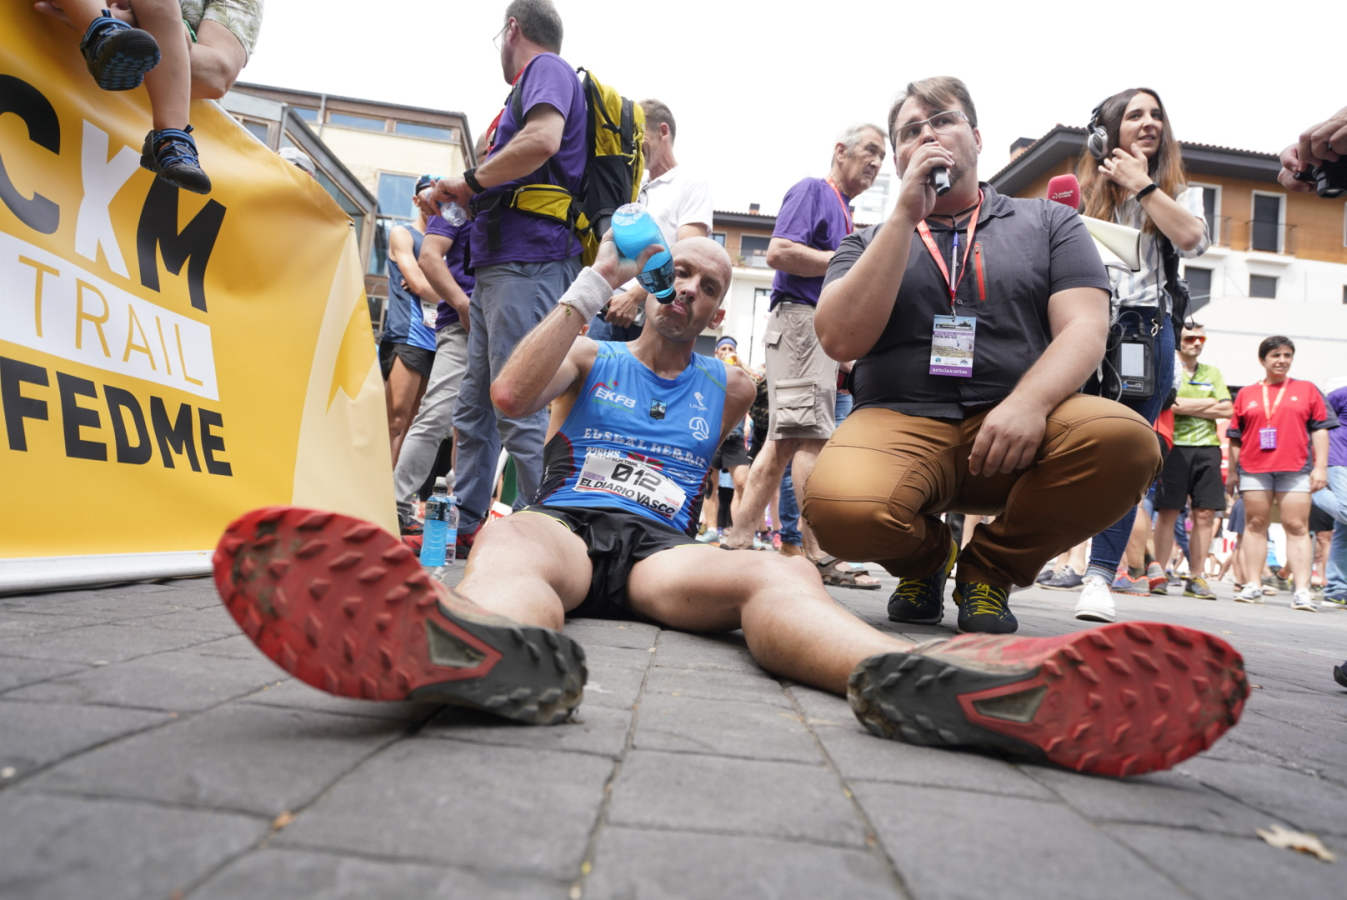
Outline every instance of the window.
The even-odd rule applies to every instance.
[[[1190,183],[1190,187],[1200,187],[1203,192],[1203,210],[1211,242],[1217,245],[1220,241],[1220,208],[1221,188],[1217,185]]]
[[[264,144],[268,143],[268,123],[259,121],[244,119],[240,119],[240,123],[255,137]]]
[[[1185,264],[1184,276],[1188,282],[1191,300],[1189,311],[1190,315],[1199,310],[1210,302],[1211,298],[1212,270]]]
[[[384,119],[345,113],[329,112],[327,118],[328,124],[344,127],[384,132],[386,131],[386,123]]]
[[[307,123],[316,123],[318,120],[318,110],[305,107],[291,107],[297,115]]]
[[[727,236],[725,232],[712,232],[711,237],[714,240],[724,248],[726,244],[726,238]]]
[[[1250,275],[1249,282],[1249,297],[1254,298],[1262,298],[1275,299],[1278,279],[1274,276]]]
[[[751,235],[742,235],[740,239],[740,255],[743,259],[745,265],[756,267],[767,268],[766,255],[771,238]]]
[[[1250,250],[1280,253],[1282,249],[1283,211],[1282,195],[1254,192],[1252,199],[1252,217],[1250,229]]]
[[[448,127],[401,121],[394,121],[394,132],[401,135],[444,141],[454,141],[454,130]]]
[[[388,232],[397,225],[411,223],[416,216],[412,198],[417,176],[379,172],[376,195],[378,204],[378,225],[368,271],[372,274],[382,274],[385,269]]]

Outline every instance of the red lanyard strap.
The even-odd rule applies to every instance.
[[[983,193],[979,190],[979,201],[968,223],[967,245],[956,278],[952,279],[949,269],[944,261],[925,221],[918,223],[917,229],[923,243],[939,269],[948,287],[952,307],[954,306],[959,285],[968,269],[968,257],[973,248],[977,224],[983,200]],[[957,223],[954,232],[954,247],[957,252],[958,240]],[[950,260],[953,262],[956,257],[953,253]]]
[[[842,209],[846,225],[846,231],[848,235],[854,232],[854,226],[850,210],[839,189],[830,176],[826,181],[833,191]]]
[[[1271,425],[1273,417],[1277,408],[1280,404],[1286,391],[1289,381],[1289,379],[1283,383],[1274,403],[1269,407],[1267,383],[1264,381],[1261,385],[1263,405],[1269,426]]]

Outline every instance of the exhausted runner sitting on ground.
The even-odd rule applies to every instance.
[[[457,589],[448,589],[422,571],[412,553],[377,527],[339,514],[283,507],[254,510],[230,525],[215,555],[216,583],[231,613],[261,650],[302,680],[333,694],[389,700],[415,699],[473,707],[527,723],[561,723],[581,701],[586,672],[582,648],[560,630],[567,615],[642,619],[690,632],[742,631],[752,657],[775,675],[847,696],[859,719],[874,733],[919,744],[968,746],[1091,772],[1124,775],[1167,767],[1207,747],[1238,719],[1248,690],[1240,655],[1218,638],[1181,627],[1131,621],[1053,638],[970,635],[938,639],[919,646],[865,624],[826,594],[815,567],[805,559],[700,546],[690,536],[709,459],[724,436],[745,414],[756,392],[748,373],[692,352],[695,340],[717,317],[732,274],[729,257],[706,237],[682,240],[673,247],[676,293],[670,304],[647,298],[647,328],[630,344],[595,342],[578,334],[613,290],[637,271],[606,238],[593,268],[584,270],[551,313],[522,341],[492,387],[492,398],[508,417],[552,407],[544,479],[535,505],[484,528]]]

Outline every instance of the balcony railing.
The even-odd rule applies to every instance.
[[[1266,252],[1290,255],[1311,250],[1310,246],[1301,246],[1307,243],[1296,225],[1279,225],[1272,223],[1258,222],[1255,229],[1255,221],[1224,216],[1219,218],[1216,245],[1240,251]],[[1255,236],[1258,240],[1255,247]]]

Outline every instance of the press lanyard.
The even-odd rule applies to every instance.
[[[1275,402],[1269,407],[1267,382],[1261,383],[1263,405],[1269,426],[1273,424],[1273,417],[1277,408],[1280,404],[1282,400],[1289,382],[1289,378],[1288,381],[1282,383],[1282,387],[1276,398]]]
[[[967,245],[964,251],[962,264],[957,266],[959,241],[957,223],[954,232],[950,263],[955,269],[955,275],[951,276],[950,268],[946,265],[932,236],[929,228],[924,220],[918,223],[917,229],[926,248],[946,281],[949,291],[951,307],[954,307],[958,288],[968,268],[968,257],[973,248],[976,228],[983,200],[983,192],[979,189],[979,200],[968,223]]]
[[[849,209],[839,189],[832,179],[828,178],[827,183],[832,189],[842,209],[846,225],[846,233],[851,234],[854,229],[852,217]]]

